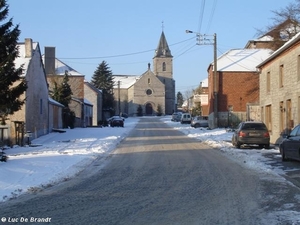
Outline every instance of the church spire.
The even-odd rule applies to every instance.
[[[174,57],[171,54],[171,52],[167,43],[164,33],[164,31],[162,31],[158,46],[156,50],[155,51],[155,57]]]

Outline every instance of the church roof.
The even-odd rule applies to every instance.
[[[120,88],[123,89],[127,89],[133,85],[136,81],[140,79],[141,76],[135,75],[113,75],[114,87],[115,89],[118,88],[118,83],[120,80]]]
[[[166,38],[163,31],[162,32],[158,45],[157,49],[155,51],[155,57],[174,57],[171,54],[171,52],[167,43]]]

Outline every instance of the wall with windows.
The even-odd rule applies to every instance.
[[[271,139],[271,143],[275,143],[278,144],[282,139],[282,135],[290,132],[300,121],[300,42],[300,38],[298,37],[299,40],[292,39],[292,44],[288,42],[263,63],[259,65],[260,73],[260,102],[262,119],[269,129]]]

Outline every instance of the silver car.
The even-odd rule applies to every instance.
[[[200,127],[207,127],[209,126],[207,118],[206,118],[202,116],[195,116],[197,117],[193,117],[191,123],[191,127],[197,128]]]
[[[265,148],[268,149],[270,145],[270,136],[268,130],[266,126],[263,122],[247,121],[245,122],[241,122],[238,126],[238,127],[234,132],[232,138],[232,143],[235,147],[239,148],[243,145],[257,145],[261,148]]]

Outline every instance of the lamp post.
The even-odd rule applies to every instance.
[[[197,45],[213,45],[214,47],[214,60],[213,86],[213,92],[214,102],[213,106],[214,112],[214,127],[217,127],[218,125],[218,115],[217,117],[218,111],[218,91],[217,72],[217,36],[215,32],[213,35],[211,35],[201,34],[190,30],[186,30],[186,33],[195,33],[196,35]]]

